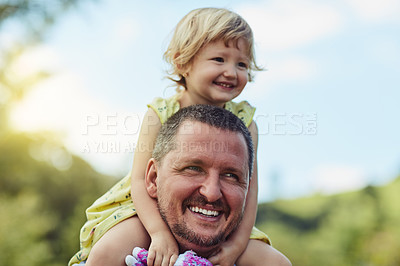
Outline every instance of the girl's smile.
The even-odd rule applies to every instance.
[[[236,43],[231,40],[226,46],[223,40],[216,41],[208,44],[201,48],[193,60],[188,70],[185,74],[186,80],[186,88],[181,99],[181,107],[193,104],[208,104],[222,106],[227,102],[235,98],[241,93],[248,81],[248,64],[247,47],[246,43],[243,39],[239,39]]]

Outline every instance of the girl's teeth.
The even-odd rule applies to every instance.
[[[222,86],[228,88],[234,87],[233,86],[228,84],[222,83],[216,83],[217,85]]]

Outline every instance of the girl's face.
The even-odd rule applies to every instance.
[[[241,93],[248,81],[248,72],[249,60],[246,53],[247,49],[247,44],[243,39],[239,39],[236,46],[231,40],[226,47],[223,40],[216,41],[208,44],[201,48],[194,58],[186,75],[186,91],[189,98],[187,104],[209,104],[223,107],[225,103],[235,98]]]

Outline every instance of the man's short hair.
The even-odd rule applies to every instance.
[[[163,158],[167,154],[177,146],[176,137],[177,132],[181,124],[186,121],[195,121],[207,124],[213,127],[224,130],[240,133],[244,138],[247,144],[249,177],[251,177],[254,157],[254,150],[251,135],[248,129],[242,121],[235,115],[229,111],[219,107],[208,105],[192,105],[181,109],[167,120],[162,126],[159,133],[151,156],[161,163]]]

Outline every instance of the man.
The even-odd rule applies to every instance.
[[[153,157],[148,163],[146,174],[146,184],[149,195],[157,200],[161,215],[173,234],[177,241],[181,252],[191,249],[201,256],[208,257],[216,253],[220,244],[225,241],[240,223],[243,216],[246,197],[249,185],[249,179],[251,175],[254,155],[251,137],[247,128],[235,115],[221,108],[202,105],[198,105],[182,109],[168,120],[160,130],[153,153]],[[240,265],[242,261],[246,261],[248,265],[291,265],[287,258],[270,246],[260,241],[253,241],[265,246],[261,254],[243,254],[236,265]]]

